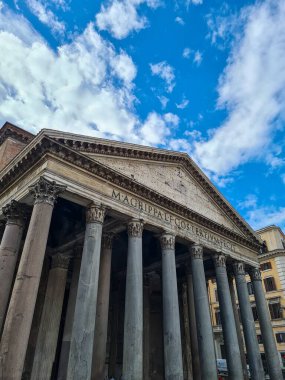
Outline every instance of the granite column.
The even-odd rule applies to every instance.
[[[20,380],[21,378],[29,337],[41,274],[53,208],[55,200],[60,192],[64,191],[65,186],[59,186],[54,182],[47,181],[45,178],[41,177],[37,183],[29,188],[30,192],[34,197],[35,201],[29,226],[11,298],[6,318],[0,346],[0,379],[5,380],[9,379]]]
[[[175,237],[174,235],[167,233],[162,234],[160,239],[162,251],[162,287],[163,309],[163,320],[164,344],[165,380],[183,380],[183,370],[182,353],[181,338],[180,323],[179,308],[177,284],[175,252]]]
[[[191,270],[193,278],[193,287],[195,307],[198,340],[201,368],[201,380],[217,380],[217,373],[215,351],[213,337],[212,325],[210,315],[208,296],[203,261],[203,247],[194,243],[191,248]]]
[[[142,239],[143,225],[142,221],[134,219],[128,225],[128,254],[127,263],[126,286],[125,312],[124,327],[123,361],[123,380],[143,380],[143,274],[142,251]]]
[[[240,354],[235,321],[232,305],[230,292],[227,273],[226,266],[226,257],[221,253],[215,255],[214,259],[216,275],[217,287],[220,310],[223,334],[225,347],[228,371],[229,371],[229,377],[236,380],[243,380],[243,371]]]
[[[23,233],[23,226],[26,215],[27,206],[12,200],[9,204],[2,208],[3,213],[6,219],[6,223],[3,236],[0,247],[0,324],[0,336],[5,320],[5,316],[7,309],[15,271],[18,258],[21,241]]]
[[[52,258],[51,268],[49,272],[48,282],[39,330],[34,358],[31,379],[32,380],[44,379],[49,380],[51,377],[54,359],[55,359],[59,328],[60,324],[64,296],[67,276],[67,272],[69,264],[69,257],[60,254],[56,254]]]
[[[113,236],[110,234],[103,234],[99,278],[97,302],[96,317],[94,341],[92,369],[92,380],[100,380],[104,379],[105,373],[106,347],[107,342],[108,322],[109,306],[110,288],[111,268],[112,242]]]
[[[81,259],[82,252],[83,246],[79,245],[75,247],[74,251],[72,275],[71,280],[67,307],[64,328],[61,349],[60,356],[58,372],[58,376],[57,380],[65,380],[67,375],[67,369],[69,354],[71,338],[75,307],[78,284],[79,278]]]
[[[86,227],[79,279],[75,309],[67,373],[67,380],[91,379],[92,361],[95,327],[97,299],[98,284],[100,260],[102,229],[105,213],[105,208],[101,205],[93,204],[88,207],[86,215]]]
[[[257,311],[263,342],[266,358],[268,366],[269,374],[271,380],[279,380],[283,379],[280,361],[272,328],[270,316],[269,311],[262,284],[261,274],[259,268],[251,268],[250,274],[253,286],[256,304]]]

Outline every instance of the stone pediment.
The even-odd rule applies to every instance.
[[[35,152],[39,151],[39,156],[49,152],[55,154],[91,171],[100,177],[105,178],[109,181],[154,202],[183,214],[191,219],[199,220],[204,225],[211,225],[215,230],[226,234],[231,233],[235,240],[239,235],[241,239],[259,245],[260,241],[250,227],[223,197],[215,187],[191,159],[187,154],[120,142],[100,139],[49,130],[42,130],[17,158],[14,167],[8,166],[2,173],[1,184],[8,183],[16,176],[22,165],[27,166],[29,162],[28,156],[35,162],[36,158]]]

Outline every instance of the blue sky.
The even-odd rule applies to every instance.
[[[285,101],[285,2],[280,0],[251,1],[183,0],[105,0],[101,1],[73,0],[0,0],[0,124],[9,121],[35,133],[42,128],[50,128],[188,152],[227,198],[254,228],[275,224],[285,227],[284,186],[285,182],[284,135]]]

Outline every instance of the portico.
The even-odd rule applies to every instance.
[[[206,282],[212,277],[217,280],[229,373],[232,379],[243,379],[243,369],[227,273],[235,273],[239,300],[243,302],[242,323],[248,350],[253,350],[249,363],[254,379],[262,379],[263,373],[257,344],[250,338],[253,334],[248,297],[244,292],[243,271],[248,271],[254,275],[257,310],[265,316],[261,325],[268,349],[268,356],[273,363],[270,375],[273,380],[282,379],[281,371],[276,362],[277,352],[272,340],[270,322],[266,317],[262,291],[258,283],[258,268],[257,255],[262,244],[251,229],[221,195],[187,155],[178,153],[47,130],[42,130],[29,144],[0,174],[0,201],[6,223],[0,249],[0,282],[9,277],[11,285],[0,300],[3,324],[0,343],[0,380],[21,380],[22,374],[31,379],[81,379],[103,380],[106,375],[127,380],[148,380],[217,379],[216,362]],[[33,319],[38,306],[38,288],[46,273],[42,270],[45,256],[50,262],[48,278],[38,328]],[[23,211],[17,211],[13,220],[18,239],[16,244],[11,229],[11,216],[5,211],[15,205]],[[25,359],[31,354],[30,333],[33,328],[37,331],[32,366]],[[29,227],[23,232],[19,216],[23,214]],[[181,306],[183,302],[188,304],[187,319]],[[6,265],[6,257],[15,257],[12,265]],[[189,326],[188,334],[185,328],[185,319]]]

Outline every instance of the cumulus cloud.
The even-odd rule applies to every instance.
[[[148,26],[148,21],[146,17],[142,16],[138,13],[138,9],[140,5],[145,4],[152,9],[157,8],[160,4],[160,0],[112,0],[107,3],[107,5],[103,4],[101,6],[100,12],[96,16],[96,23],[99,30],[106,30],[114,37],[118,39],[122,39],[128,36],[131,32],[140,30]]]
[[[47,2],[44,2],[44,3],[39,0],[26,0],[26,3],[31,12],[38,18],[41,22],[49,27],[53,33],[61,35],[65,32],[65,25],[63,22],[59,21],[57,17],[47,6]]]
[[[202,53],[198,50],[194,52],[194,56],[193,61],[197,66],[201,66],[200,65],[203,59]]]
[[[171,113],[167,113],[163,115],[160,115],[155,112],[150,113],[145,122],[142,126],[141,131],[142,137],[153,145],[167,145],[167,137],[171,135],[172,129],[173,127],[177,127],[179,123],[179,119],[177,115]]]
[[[177,16],[175,19],[175,22],[181,25],[185,25],[185,23],[183,19],[181,17]]]
[[[270,150],[271,143],[274,137],[275,130],[279,128],[285,116],[285,30],[284,26],[285,12],[285,2],[280,0],[267,0],[245,8],[242,12],[242,17],[245,21],[244,26],[234,41],[227,65],[219,79],[217,108],[225,109],[228,113],[228,117],[221,126],[212,131],[207,141],[197,142],[195,146],[195,156],[197,161],[206,169],[215,174],[224,175],[243,163],[255,158],[264,158]]]
[[[166,61],[161,61],[161,62],[154,64],[150,64],[152,75],[156,75],[158,76],[165,81],[166,85],[166,91],[170,93],[172,92],[175,86],[175,76],[173,67],[169,65]]]
[[[52,50],[39,34],[34,30],[26,19],[12,12],[4,6],[0,11],[0,42],[1,50],[0,71],[0,120],[2,124],[7,120],[35,133],[44,128],[48,128],[89,135],[152,145],[168,145],[168,137],[179,122],[178,116],[171,113],[159,114],[155,112],[150,112],[145,121],[140,120],[135,111],[136,98],[134,94],[134,80],[136,76],[137,69],[132,60],[123,50],[117,51],[111,43],[102,38],[91,22],[82,33],[76,36],[72,42],[61,45],[56,51]]]
[[[190,58],[191,50],[191,49],[186,47],[186,49],[185,47],[182,53],[183,58],[189,59]]]

